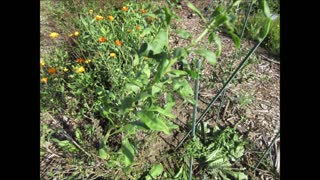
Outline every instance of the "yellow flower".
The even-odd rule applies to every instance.
[[[49,37],[51,38],[55,38],[59,37],[59,34],[55,32],[51,32],[53,33],[50,33]]]
[[[84,62],[87,64],[88,64],[92,61],[89,59]]]
[[[41,57],[40,62],[40,67],[44,66],[45,64],[45,62]]]
[[[103,16],[97,15],[96,18],[96,20],[100,21],[98,20],[103,20]]]
[[[143,15],[144,14],[148,11],[144,9],[140,9],[140,11]]]
[[[117,46],[121,46],[122,44],[123,43],[119,40],[116,40],[115,43]]]
[[[69,70],[66,68],[63,69],[64,72],[68,72]]]
[[[128,7],[124,6],[122,7],[122,11],[126,12],[127,10],[128,12]]]
[[[136,28],[136,30],[140,30],[141,29],[139,25],[137,25]]]
[[[114,53],[110,53],[110,57],[112,58],[116,57],[116,54]]]
[[[75,33],[74,31],[74,35],[77,36],[80,34],[77,30]]]
[[[89,10],[89,13],[92,14],[93,14],[93,10]]]
[[[48,71],[49,74],[56,74],[57,72],[56,68],[49,68]]]
[[[115,17],[111,16],[106,17],[109,19],[107,20],[113,21],[115,19],[113,18]]]
[[[72,37],[73,37],[73,34],[71,33],[67,36]]]
[[[49,78],[41,78],[41,82],[47,83],[48,79]]]
[[[81,73],[85,71],[85,68],[82,66],[78,68],[75,68],[75,72],[77,73]]]

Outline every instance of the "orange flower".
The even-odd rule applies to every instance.
[[[140,11],[143,15],[144,14],[148,11],[144,9],[140,9]]]
[[[113,21],[114,19],[114,17],[113,16],[109,16],[107,17],[109,21]]]
[[[128,7],[124,6],[122,7],[122,11],[126,12],[127,10],[128,12]]]
[[[47,83],[48,79],[49,78],[41,78],[41,82]]]
[[[81,58],[80,58],[75,61],[78,63],[83,63],[85,60]]]
[[[110,53],[110,57],[112,58],[116,57],[116,54],[114,53]]]
[[[57,72],[56,68],[49,68],[48,71],[49,74],[56,74]]]
[[[115,43],[117,46],[121,46],[122,44],[123,43],[119,40],[116,40]]]
[[[136,30],[140,30],[141,29],[139,25],[137,25],[136,28]]]
[[[100,21],[98,20],[103,20],[103,16],[97,15],[96,18],[96,20]]]
[[[106,42],[106,38],[105,37],[101,37],[97,40],[100,42]]]

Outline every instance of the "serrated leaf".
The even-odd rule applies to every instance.
[[[188,2],[187,6],[192,10],[205,22],[206,22],[205,18],[204,17],[200,11],[190,2]]]
[[[146,177],[146,180],[150,180],[157,179],[155,178],[162,174],[163,170],[163,168],[162,164],[159,163],[159,164],[154,165],[151,169]]]
[[[188,31],[181,29],[180,30],[176,30],[175,33],[180,37],[184,39],[188,39],[192,37],[191,33],[188,32]]]
[[[264,13],[266,17],[270,18],[270,10],[268,5],[266,1],[267,0],[261,0],[260,2]]]
[[[122,142],[122,144],[121,151],[124,156],[124,162],[125,166],[127,166],[131,165],[134,161],[134,151],[133,147],[128,140],[128,139],[125,138]]]
[[[216,44],[218,48],[218,49],[215,53],[217,57],[220,56],[222,49],[222,44],[219,37],[213,32],[212,31],[209,35],[208,40],[210,43],[214,41]]]
[[[203,56],[210,64],[214,65],[216,62],[216,57],[215,53],[214,53],[211,51],[206,50],[202,49],[198,49],[200,50],[195,50],[194,52],[201,56]]]

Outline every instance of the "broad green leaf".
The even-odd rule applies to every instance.
[[[188,39],[192,37],[191,33],[187,32],[186,30],[180,29],[181,30],[176,30],[175,33],[180,37],[184,39]]]
[[[121,151],[125,158],[124,157],[124,162],[125,166],[128,166],[132,164],[134,160],[134,151],[133,147],[130,143],[126,137],[122,142],[122,144]]]
[[[145,111],[141,111],[137,113],[138,117],[142,120],[140,121],[144,122],[151,130],[162,131],[166,134],[170,134],[169,129],[165,123],[164,124],[164,120],[158,117],[155,117],[154,113],[153,112]]]
[[[163,168],[162,164],[159,163],[159,164],[154,165],[151,169],[146,177],[146,180],[150,180],[157,179],[155,178],[162,174],[163,170]]]
[[[271,14],[270,16],[270,10],[268,5],[266,1],[267,0],[261,0],[260,2],[264,13],[266,17],[270,18]]]
[[[134,57],[133,62],[133,66],[137,66],[139,63],[139,58],[138,54],[135,54]]]
[[[206,22],[205,18],[204,17],[200,11],[190,2],[188,2],[187,6],[192,10],[205,22]]]
[[[217,45],[218,49],[215,53],[217,57],[220,56],[222,49],[222,44],[219,37],[213,32],[211,32],[208,37],[208,41],[211,43],[213,40]]]
[[[230,34],[232,39],[234,43],[236,48],[239,48],[240,46],[240,38],[235,34],[231,31],[229,31],[229,35]]]
[[[107,149],[106,151],[105,147],[101,147],[103,148],[100,148],[98,154],[99,152],[99,156],[103,159],[108,159],[109,157],[108,153],[107,155]]]
[[[153,85],[151,89],[152,96],[161,91],[162,90],[161,87],[163,86],[159,87],[158,85]],[[157,84],[159,84],[158,82]]]
[[[170,8],[169,10],[167,6],[164,7],[165,12],[166,26],[170,26],[170,24],[172,17],[172,11],[171,13]]]
[[[200,50],[195,50],[194,52],[201,56],[203,56],[210,64],[214,65],[216,62],[216,57],[215,53],[214,53],[211,51],[206,50],[202,49],[198,49]]]
[[[152,50],[154,55],[157,54],[161,53],[164,46],[166,46],[168,41],[167,31],[163,29],[162,28],[152,42],[148,44],[148,49],[151,50]]]
[[[225,23],[226,21],[227,23],[228,17],[224,14],[220,14],[216,16],[215,19],[215,24],[214,22],[215,27],[217,27]]]
[[[162,59],[160,65],[158,66],[157,73],[155,79],[156,83],[157,81],[158,83],[163,76],[165,72],[166,68],[169,63],[169,60],[165,58],[166,59]]]
[[[161,109],[163,108],[156,106],[154,106],[148,109],[150,111],[155,111],[161,114],[170,118],[175,118],[175,117],[170,111],[166,111],[166,109]]]
[[[143,37],[150,34],[152,31],[152,29],[150,28],[145,28],[140,35],[142,37]]]
[[[168,73],[168,74],[174,77],[177,77],[189,75],[188,74],[186,71],[180,70],[173,70],[169,72]]]
[[[131,83],[127,83],[125,86],[126,91],[130,93],[133,92],[138,93],[140,91],[140,87],[135,84]]]
[[[264,26],[262,30],[261,36],[257,39],[260,41],[262,41],[268,34],[270,29],[271,23],[272,22],[271,18],[268,18],[267,21]]]
[[[179,48],[181,47],[174,49],[173,56],[174,54],[174,58],[183,58],[187,56],[187,51],[183,48]]]

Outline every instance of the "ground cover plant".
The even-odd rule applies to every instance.
[[[41,143],[40,156],[45,159],[49,155],[61,159],[61,163],[54,162],[56,166],[47,166],[40,175],[44,179],[189,179],[205,178],[210,179],[248,179],[246,172],[251,170],[240,163],[243,158],[246,141],[233,127],[218,128],[201,122],[199,126],[193,122],[193,139],[185,142],[182,148],[164,151],[155,159],[149,158],[156,153],[157,143],[162,137],[172,137],[176,132],[184,130],[177,121],[177,116],[174,112],[177,103],[197,109],[198,103],[198,92],[191,84],[201,77],[203,67],[199,66],[200,61],[211,67],[217,66],[222,50],[221,41],[217,31],[224,31],[232,40],[234,48],[240,48],[241,37],[237,33],[235,18],[241,1],[230,1],[213,9],[209,17],[205,17],[201,11],[190,2],[186,4],[189,10],[200,18],[205,27],[201,33],[194,35],[186,29],[172,27],[172,21],[180,18],[173,9],[179,5],[177,1],[156,2],[152,1],[110,1],[75,1],[45,2],[41,4],[49,9],[47,17],[54,19],[51,31],[46,32],[44,41],[50,44],[46,52],[41,54],[40,67]],[[256,38],[259,42],[248,55],[252,53],[268,35],[271,24],[269,8],[266,1],[258,1],[265,20]],[[184,46],[174,47],[169,41],[172,34],[189,42]],[[238,100],[242,108],[251,102],[247,96],[239,95]],[[201,44],[203,40],[215,47],[215,51],[208,50],[206,46]],[[191,117],[186,124],[192,128]],[[244,58],[243,64],[249,59]],[[231,70],[227,75],[233,74]]]

